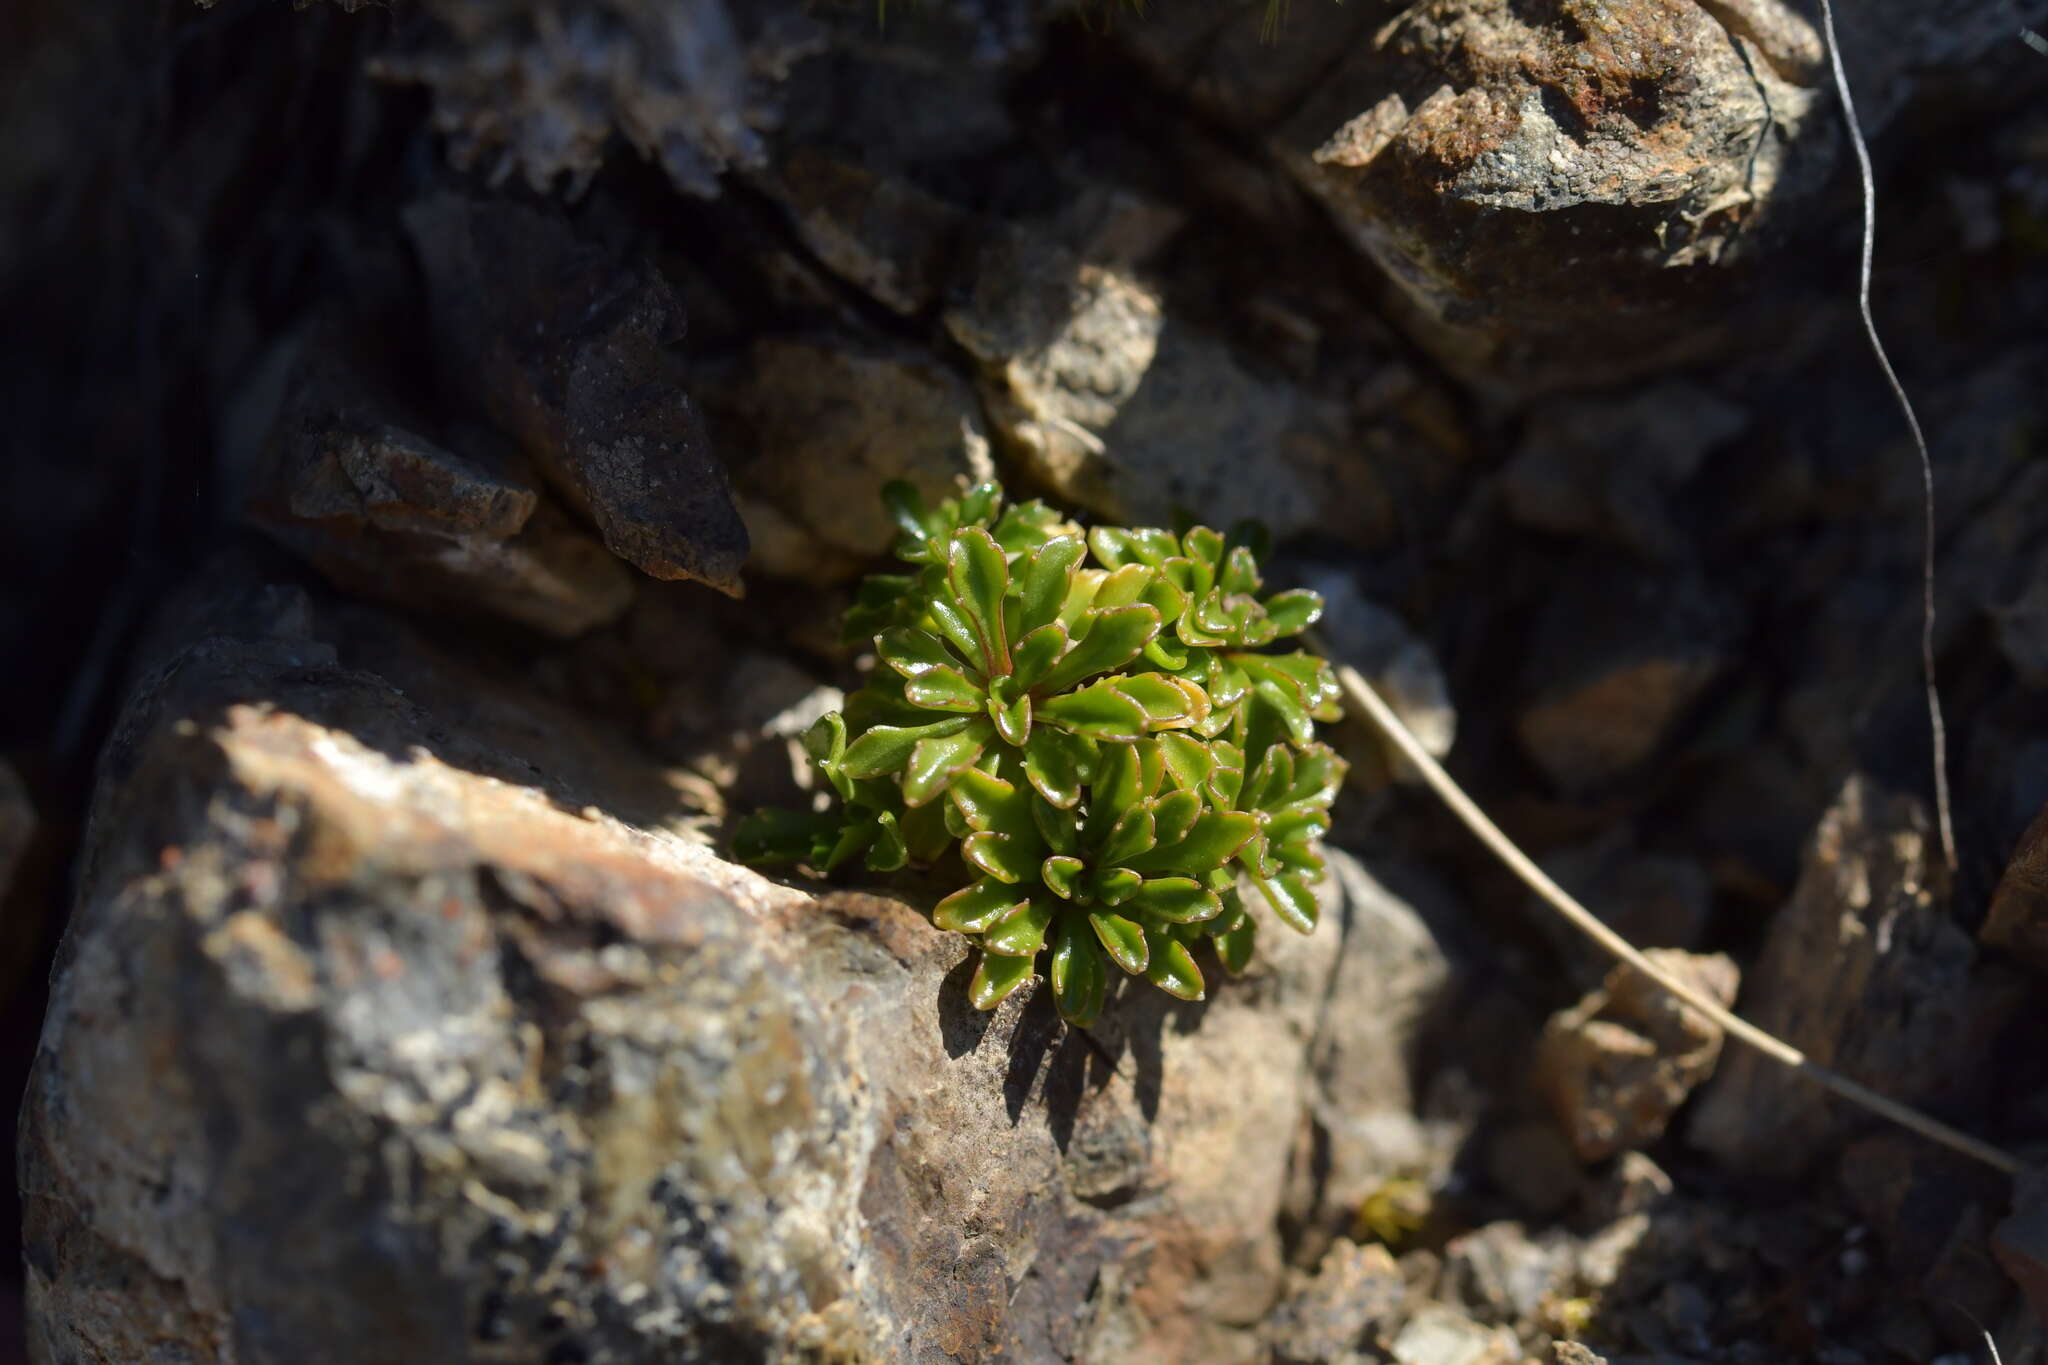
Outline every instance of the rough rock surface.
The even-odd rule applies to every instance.
[[[1671,327],[1693,291],[1718,288],[1716,263],[1746,251],[1780,200],[1812,191],[1826,162],[1802,131],[1812,112],[1818,42],[1802,20],[1775,0],[1703,7],[1688,0],[1578,0],[1532,8],[1494,0],[1427,0],[1403,10],[1325,79],[1276,139],[1276,148],[1357,244],[1395,280],[1452,363],[1544,384],[1631,373],[1697,352],[1709,336],[1694,327]]]
[[[1990,911],[1978,934],[1985,943],[2007,950],[2038,971],[2048,971],[2048,806],[2044,808],[2021,837],[1991,899]]]
[[[1538,1055],[1537,1086],[1582,1161],[1593,1162],[1654,1142],[1694,1088],[1712,1075],[1723,1044],[1721,1029],[1625,963],[1613,968],[1603,988],[1549,1020]],[[1733,1005],[1740,977],[1736,964],[1723,954],[1697,955],[1670,949],[1653,949],[1647,954],[1651,961],[1724,1006]]]
[[[548,704],[467,670],[365,609],[326,607],[296,588],[224,570],[158,633],[165,644],[109,745],[84,884],[24,1114],[31,1310],[40,1359],[392,1360],[1256,1360],[1259,1320],[1284,1287],[1279,1224],[1296,1124],[1407,1108],[1404,1057],[1434,981],[1426,929],[1355,870],[1334,884],[1318,936],[1269,935],[1265,964],[1198,1007],[1132,992],[1091,1036],[1064,1030],[1036,997],[979,1016],[963,1000],[966,948],[901,901],[848,892],[818,900],[727,865],[668,826],[662,775]],[[1360,1003],[1392,941],[1416,964],[1376,1022]]]
[[[582,239],[560,214],[442,194],[411,204],[405,216],[429,283],[439,361],[452,388],[463,393],[594,520],[612,551],[658,579],[694,578],[736,595],[748,538],[732,502],[725,470],[712,454],[700,414],[687,393],[682,361],[670,348],[683,332],[684,319],[670,286],[652,266],[622,263],[600,242]]]
[[[1979,965],[1972,939],[1945,914],[1939,888],[1943,871],[1924,805],[1859,775],[1848,780],[1812,838],[1797,891],[1774,920],[1762,956],[1748,975],[1745,1017],[1826,1065],[1908,1104],[1939,1107],[1963,1102],[1989,1078],[1953,1058],[1988,1054],[2023,998],[2023,985],[1990,964]],[[1692,1115],[1687,1138],[1732,1169],[1790,1175],[1868,1121],[1774,1062],[1742,1049],[1728,1057]]]

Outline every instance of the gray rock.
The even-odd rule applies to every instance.
[[[687,390],[683,362],[670,348],[684,327],[673,292],[649,262],[621,262],[605,245],[578,237],[564,216],[539,209],[445,193],[417,201],[403,215],[428,279],[439,361],[449,383],[518,443],[522,451],[596,523],[609,549],[657,579],[695,578],[736,596],[748,542],[722,467],[711,452],[700,415]]]
[[[1409,1297],[1409,1288],[1400,1267],[1384,1246],[1341,1240],[1332,1244],[1312,1277],[1296,1272],[1290,1276],[1288,1293],[1263,1324],[1275,1365],[1360,1365],[1371,1358],[1366,1349],[1397,1320]]]
[[[1392,1340],[1389,1353],[1397,1365],[1511,1365],[1522,1358],[1514,1334],[1505,1329],[1484,1327],[1450,1308],[1430,1306],[1417,1313]]]
[[[1582,1161],[1592,1162],[1655,1141],[1693,1089],[1712,1074],[1721,1051],[1722,1030],[1626,964],[1615,965],[1603,987],[1548,1021],[1538,1055],[1536,1086]],[[1741,976],[1733,960],[1722,954],[1698,955],[1670,949],[1652,949],[1646,954],[1653,963],[1725,1006],[1733,1004]]]
[[[414,420],[347,356],[348,341],[334,331],[320,331],[303,354],[267,444],[267,458],[249,503],[257,523],[345,587],[412,608],[429,607],[457,616],[480,612],[567,639],[619,617],[632,600],[632,578],[624,567],[494,448],[502,442],[484,431],[465,435],[486,458],[467,457],[403,424]]]
[[[1799,888],[1773,921],[1762,955],[1748,974],[1744,1016],[1814,1059],[1909,1105],[1942,1109],[1970,1105],[1991,1081],[1991,1067],[1970,1062],[1992,1056],[1992,1042],[2023,999],[2016,980],[1977,962],[1972,940],[1946,914],[1946,880],[1926,810],[1916,798],[1885,790],[1860,774],[1846,782],[1809,842]],[[1744,1049],[1730,1055],[1694,1110],[1688,1140],[1731,1168],[1787,1177],[1826,1153],[1867,1120],[1775,1062]]]
[[[1688,858],[1642,852],[1635,847],[1631,831],[1617,827],[1592,841],[1559,849],[1540,859],[1544,871],[1581,900],[1629,942],[1640,948],[1696,948],[1709,924],[1713,885],[1702,865]],[[1613,960],[1581,933],[1538,903],[1532,892],[1528,915],[1548,936],[1578,982],[1591,987],[1608,973]]]
[[[1227,347],[1172,317],[1159,294],[1135,277],[1017,232],[997,236],[977,257],[965,298],[945,314],[946,328],[981,364],[982,390],[996,437],[1005,453],[1057,496],[1108,519],[1134,524],[1169,524],[1178,508],[1219,527],[1243,517],[1258,518],[1280,538],[1313,527],[1368,540],[1387,517],[1385,498],[1367,465],[1346,449],[1344,412],[1335,404],[1244,370]]]
[[[899,532],[882,507],[881,487],[898,478],[912,483],[932,503],[996,476],[975,397],[969,386],[929,355],[813,340],[773,339],[758,342],[719,405],[730,409],[736,481],[750,512],[764,506],[799,534],[755,536],[757,566],[770,573],[819,581],[845,580],[865,571],[892,546]]]
[[[1676,361],[1716,342],[1704,315],[1725,310],[1715,267],[1750,252],[1763,225],[1815,187],[1828,156],[1805,132],[1815,101],[1812,31],[1789,8],[1769,0],[1701,8],[1644,1],[1525,10],[1494,0],[1427,0],[1405,9],[1341,62],[1274,137],[1275,150],[1400,289],[1423,339],[1455,366],[1509,385],[1590,384]]]
[[[1316,630],[1334,659],[1357,669],[1434,758],[1448,755],[1456,739],[1457,715],[1442,668],[1428,644],[1413,633],[1397,614],[1364,597],[1351,573],[1335,568],[1311,568],[1301,575],[1302,585],[1322,594],[1326,608]],[[1419,773],[1372,729],[1387,772],[1398,780],[1412,784],[1422,781]]]
[[[1376,982],[1388,926],[1410,915],[1386,895],[1329,904],[1319,935],[1269,934],[1254,970],[1190,1008],[1152,991],[1126,992],[1090,1037],[1063,1029],[1041,997],[978,1015],[963,1000],[967,948],[900,901],[846,891],[817,899],[734,868],[678,831],[670,775],[490,669],[456,662],[373,610],[335,608],[231,565],[213,574],[155,631],[149,666],[106,752],[80,890],[23,1116],[31,1339],[44,1362],[232,1357],[248,1365],[421,1359],[645,1361],[1257,1359],[1262,1318],[1286,1284],[1279,1229],[1295,1135],[1317,1108],[1330,1120],[1407,1105],[1398,1045],[1421,978]]]

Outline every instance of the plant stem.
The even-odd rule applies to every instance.
[[[1799,1049],[1740,1018],[1688,984],[1669,975],[1564,890],[1505,835],[1423,747],[1418,739],[1356,670],[1332,658],[1319,640],[1306,636],[1309,647],[1330,660],[1346,697],[1388,737],[1464,824],[1528,886],[1576,929],[1734,1037],[1851,1103],[2014,1177],[2026,1168],[2012,1155],[1880,1094],[1807,1058]]]

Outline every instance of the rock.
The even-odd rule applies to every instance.
[[[1601,538],[1652,559],[1672,561],[1682,557],[1688,540],[1676,517],[1679,493],[1709,453],[1746,429],[1749,414],[1715,394],[1690,383],[1675,381],[1649,386],[1622,400],[1561,399],[1536,407],[1517,452],[1496,478],[1510,515],[1525,525],[1562,536]]]
[[[1557,1341],[1551,1345],[1553,1365],[1608,1365],[1606,1359],[1579,1343],[1568,1341]]]
[[[593,520],[611,551],[658,579],[693,578],[737,596],[747,541],[723,469],[711,453],[700,416],[686,391],[682,360],[669,348],[684,326],[672,292],[650,264],[617,261],[606,246],[578,238],[564,217],[544,210],[444,193],[413,203],[404,215],[428,281],[439,360],[448,381],[506,433]]]
[[[1973,1240],[1981,1258],[1989,1229],[1987,1210],[2002,1208],[2008,1192],[2004,1182],[1986,1167],[1905,1131],[1883,1131],[1853,1142],[1842,1152],[1838,1175],[1843,1190],[1883,1255],[1885,1267],[1902,1282],[1930,1289],[1932,1279],[1946,1278],[1949,1292],[1980,1299],[1987,1286],[1995,1299],[2007,1293],[2003,1277],[1986,1263],[1988,1286],[1967,1284],[1968,1275],[1958,1276],[1957,1241]],[[1971,1305],[1987,1320],[1997,1314],[2001,1305],[1996,1302]]]
[[[461,170],[480,170],[494,186],[517,174],[534,192],[547,193],[566,177],[568,197],[577,198],[601,165],[607,142],[616,135],[663,169],[678,190],[708,198],[718,193],[718,176],[730,166],[756,167],[766,156],[759,130],[776,119],[773,81],[815,47],[820,36],[793,5],[727,5],[726,0],[689,0],[673,5],[640,0],[604,0],[571,23],[534,0],[433,0],[423,7],[428,22],[411,25],[405,45],[372,61],[371,72],[384,80],[427,87],[434,100],[434,126],[448,138],[448,159]],[[362,0],[337,0],[351,10]]]
[[[1629,1150],[1620,1154],[1605,1173],[1588,1190],[1583,1209],[1589,1222],[1603,1225],[1650,1211],[1673,1193],[1673,1181],[1648,1155]]]
[[[1489,1329],[1446,1307],[1430,1306],[1417,1313],[1394,1338],[1389,1353],[1398,1365],[1508,1365],[1521,1359],[1521,1352],[1513,1334],[1502,1328]]]
[[[1383,1246],[1341,1240],[1332,1244],[1313,1277],[1295,1271],[1289,1278],[1289,1291],[1263,1324],[1275,1365],[1353,1365],[1370,1359],[1364,1348],[1396,1319],[1408,1298],[1408,1286],[1399,1265]]]
[[[411,608],[427,607],[458,615],[479,611],[566,639],[619,617],[632,600],[632,580],[622,565],[517,473],[511,459],[471,459],[399,423],[411,419],[346,357],[343,337],[323,332],[303,356],[269,439],[265,471],[252,497],[251,512],[262,526],[341,585]],[[477,432],[474,443],[490,451],[493,437]]]
[[[1127,990],[1089,1037],[1062,1028],[1041,993],[984,1016],[965,1004],[966,946],[901,901],[847,891],[815,899],[726,864],[678,830],[671,776],[580,719],[522,690],[509,667],[458,662],[375,610],[335,606],[233,563],[213,572],[154,630],[141,682],[106,751],[80,889],[24,1111],[22,1170],[32,1347],[40,1360],[194,1358],[321,1365],[366,1360],[1251,1360],[1285,1279],[1279,1224],[1295,1135],[1318,1105],[1332,1124],[1407,1100],[1363,1087],[1401,1052],[1346,1003],[1373,998],[1369,964],[1422,950],[1380,932],[1409,911],[1333,899],[1317,936],[1268,935],[1254,969],[1197,1006]],[[1395,1040],[1413,979],[1383,1007]]]
[[[1776,0],[1710,7],[1645,0],[1606,5],[1576,0],[1530,12],[1493,0],[1426,0],[1408,7],[1335,67],[1272,140],[1278,154],[1403,292],[1426,343],[1464,372],[1511,385],[1583,387],[1697,354],[1717,339],[1706,315],[1726,316],[1726,263],[1751,252],[1761,228],[1814,189],[1829,158],[1806,133],[1815,101],[1817,44],[1808,25]]]
[[[1524,1334],[1533,1335],[1545,1303],[1570,1286],[1575,1268],[1575,1249],[1571,1238],[1556,1230],[1534,1236],[1520,1223],[1499,1220],[1453,1239],[1443,1250],[1445,1291],[1479,1321],[1512,1327]]]
[[[881,487],[890,480],[907,479],[932,503],[996,476],[974,395],[968,386],[930,356],[792,339],[757,342],[743,372],[720,402],[731,405],[731,428],[741,452],[733,457],[737,484],[756,506],[766,503],[800,535],[762,540],[757,565],[769,573],[827,581],[855,577],[888,551],[899,533],[882,506]]]
[[[1707,928],[1712,907],[1713,884],[1706,870],[1691,859],[1638,851],[1629,830],[1617,827],[1590,842],[1559,849],[1540,859],[1544,871],[1590,907],[1629,942],[1640,948],[1697,948]],[[1578,982],[1591,986],[1608,972],[1612,959],[1574,928],[1537,903],[1533,893],[1528,900],[1531,921],[1541,925]]]
[[[2048,807],[2044,807],[2020,839],[1994,891],[1988,915],[1978,934],[1982,942],[2005,950],[2037,970],[2048,971]]]
[[[0,760],[0,900],[4,900],[14,881],[14,877],[36,828],[35,812],[25,785],[13,767],[4,760]]]
[[[763,191],[780,204],[801,241],[825,267],[897,313],[913,316],[937,302],[953,260],[973,224],[972,215],[902,178],[803,145],[756,178]]]
[[[1911,1106],[1965,1112],[1993,1076],[1993,1043],[2023,998],[2017,982],[1976,962],[1971,940],[1945,913],[1945,878],[1925,807],[1914,797],[1885,790],[1860,774],[1847,781],[1812,835],[1797,890],[1773,921],[1763,951],[1748,975],[1745,1017],[1825,1065]],[[1745,1049],[1729,1058],[1693,1113],[1688,1139],[1734,1171],[1769,1171],[1781,1179],[1806,1167],[1870,1121],[1779,1065]]]
[[[1624,963],[1612,969],[1603,988],[1551,1019],[1545,1029],[1537,1064],[1537,1088],[1582,1161],[1591,1162],[1654,1142],[1693,1089],[1713,1073],[1721,1048],[1721,1030]],[[1702,955],[1653,948],[1647,955],[1651,961],[1725,1006],[1733,1004],[1741,974],[1733,961],[1724,954]]]
[[[1457,716],[1441,666],[1429,646],[1411,631],[1398,615],[1367,599],[1350,573],[1334,567],[1309,567],[1300,576],[1302,585],[1322,594],[1326,609],[1316,629],[1334,659],[1357,669],[1434,758],[1447,756],[1456,738]],[[1420,783],[1420,774],[1373,731],[1390,772],[1401,782]]]
[[[1515,1204],[1534,1218],[1547,1219],[1558,1214],[1579,1197],[1587,1181],[1571,1146],[1556,1124],[1540,1119],[1523,1119],[1508,1124],[1487,1135],[1481,1157],[1486,1175]]]
[[[1563,792],[1583,795],[1633,772],[1658,752],[1703,693],[1727,668],[1734,618],[1727,604],[1693,577],[1652,578],[1630,568],[1595,560],[1569,575],[1539,616],[1527,667],[1530,698],[1515,717],[1515,732],[1529,758]]]
[[[2037,1173],[2021,1179],[2016,1186],[2011,1213],[1995,1227],[1990,1246],[2002,1267],[2020,1287],[2031,1310],[2044,1323],[2048,1323],[2048,1183]]]
[[[1343,413],[1336,405],[1242,369],[1226,346],[1172,318],[1159,295],[1129,274],[1085,261],[1050,243],[1013,233],[997,237],[977,256],[965,298],[945,314],[946,328],[981,364],[983,393],[995,434],[1006,452],[1057,496],[1108,519],[1134,524],[1169,524],[1178,508],[1220,528],[1246,516],[1264,521],[1277,538],[1317,526],[1366,542],[1380,534],[1390,512],[1371,471],[1347,453]],[[1246,465],[1247,452],[1257,453],[1256,475]]]

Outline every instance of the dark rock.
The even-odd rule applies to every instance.
[[[1192,1009],[1148,991],[1119,1001],[1090,1037],[1061,1028],[1041,998],[979,1016],[962,998],[966,945],[899,901],[846,892],[816,900],[726,864],[682,833],[667,774],[493,670],[460,665],[374,611],[331,607],[230,566],[156,630],[148,670],[107,751],[84,877],[23,1119],[31,1333],[41,1360],[141,1359],[169,1351],[298,1365],[387,1360],[1245,1359],[1259,1355],[1259,1322],[1286,1283],[1278,1225],[1294,1134],[1317,1105],[1332,1124],[1409,1104],[1396,1058],[1406,994],[1374,1025],[1345,964],[1352,953],[1384,954],[1392,897],[1354,912],[1338,880],[1317,936],[1270,935],[1252,972]]]
[[[1486,1136],[1482,1162],[1489,1180],[1533,1218],[1543,1219],[1555,1216],[1579,1197],[1586,1184],[1585,1175],[1568,1140],[1556,1124],[1540,1119],[1524,1119],[1507,1124]]]
[[[800,241],[825,267],[892,310],[907,315],[923,312],[938,300],[954,257],[974,222],[971,214],[906,180],[808,147],[799,147],[755,179],[763,191],[783,207]]]
[[[1989,913],[1978,935],[1985,943],[2003,949],[2040,971],[2048,971],[2048,807],[2044,807],[2021,837],[1992,896]]]
[[[15,874],[36,828],[35,812],[25,786],[12,766],[0,759],[0,900],[4,900],[13,883]]]
[[[711,453],[698,411],[686,392],[684,364],[671,348],[684,321],[669,287],[649,264],[619,262],[604,245],[579,238],[562,216],[535,208],[470,200],[449,192],[409,206],[405,217],[428,278],[441,366],[448,380],[496,424],[596,523],[610,550],[658,579],[695,578],[736,596],[748,542],[722,467]]]
[[[1614,966],[1603,988],[1551,1019],[1545,1029],[1537,1066],[1537,1087],[1581,1159],[1590,1162],[1654,1142],[1693,1089],[1712,1074],[1721,1051],[1722,1030],[1626,964]],[[1670,949],[1651,949],[1647,955],[1653,963],[1725,1006],[1733,1004],[1741,976],[1735,963],[1725,955],[1697,955]]]
[[[1909,1105],[1938,1110],[1971,1103],[1991,1080],[1992,1067],[1970,1063],[1993,1056],[1993,1042],[2023,998],[2006,975],[1977,963],[1973,943],[1945,912],[1946,878],[1922,803],[1857,776],[1848,781],[1812,836],[1798,889],[1773,921],[1762,955],[1748,974],[1745,1016],[1815,1060]],[[1869,1120],[1774,1061],[1743,1048],[1728,1057],[1694,1112],[1688,1139],[1731,1168],[1785,1177],[1808,1166]]]
[[[1365,597],[1351,574],[1334,568],[1312,568],[1301,574],[1301,583],[1323,595],[1326,609],[1316,631],[1334,660],[1356,668],[1434,758],[1448,755],[1456,738],[1457,716],[1442,669],[1433,651],[1393,612]],[[1420,774],[1370,725],[1387,773],[1404,782],[1420,783]],[[1360,772],[1354,767],[1354,777],[1373,780]]]
[[[1762,225],[1814,187],[1827,158],[1801,136],[1815,102],[1812,31],[1774,0],[1708,8],[1650,0],[1519,9],[1494,0],[1433,0],[1408,7],[1335,68],[1275,139],[1277,151],[1402,291],[1426,340],[1456,366],[1506,384],[1582,386],[1666,364],[1718,342],[1705,316],[1725,312],[1725,264],[1751,250]]]
[[[1617,828],[1590,842],[1553,851],[1540,861],[1545,872],[1588,905],[1629,942],[1640,948],[1697,948],[1708,925],[1713,887],[1706,870],[1688,858],[1640,852],[1634,846],[1629,830]],[[1577,981],[1591,986],[1607,974],[1613,960],[1576,929],[1536,903],[1531,895],[1530,914],[1552,940]]]
[[[266,466],[250,504],[259,523],[338,583],[384,600],[459,614],[479,611],[566,638],[617,618],[632,600],[632,580],[623,566],[518,473],[514,459],[470,459],[400,424],[415,420],[346,358],[343,337],[318,332],[298,368],[271,435]],[[474,447],[490,451],[496,438],[481,432],[467,434]]]

